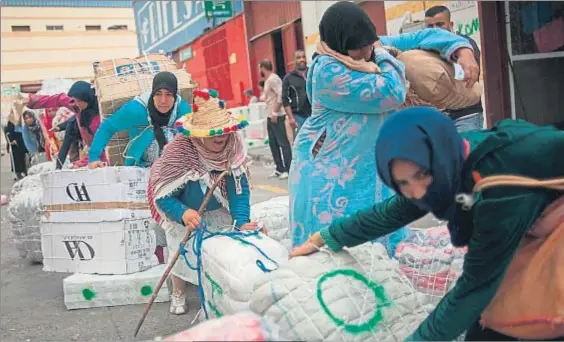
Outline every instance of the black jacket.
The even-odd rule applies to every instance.
[[[298,115],[308,117],[311,115],[311,105],[307,96],[306,89],[306,80],[296,71],[289,72],[284,78],[282,86],[282,103],[284,107],[290,106],[294,115]]]
[[[72,146],[77,146],[80,141],[82,140],[78,126],[75,116],[72,116],[66,121],[58,125],[59,129],[65,131],[63,142],[57,158],[56,169],[61,169],[63,165]]]

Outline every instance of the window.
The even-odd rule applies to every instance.
[[[47,25],[46,28],[47,31],[63,31],[63,25]]]
[[[29,32],[31,31],[30,26],[11,26],[12,32]]]
[[[86,31],[99,31],[101,30],[101,26],[99,25],[86,25],[85,27]]]
[[[128,30],[128,26],[126,25],[112,25],[114,26],[110,26],[109,25],[108,30]]]

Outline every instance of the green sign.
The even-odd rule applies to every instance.
[[[205,14],[208,19],[215,18],[225,18],[232,17],[232,13],[233,14],[231,1],[204,1]]]
[[[193,51],[191,46],[188,47],[180,51],[180,55],[179,58],[181,62],[183,62],[192,58],[193,56]]]

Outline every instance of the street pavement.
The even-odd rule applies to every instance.
[[[43,272],[41,265],[33,265],[19,257],[12,241],[12,235],[6,216],[6,205],[1,210],[1,228],[0,316],[0,341],[92,341],[133,340],[134,329],[144,310],[145,305],[132,305],[113,307],[86,309],[68,311],[64,306],[63,297],[62,280],[70,274],[65,273]],[[200,307],[195,286],[189,286],[187,293],[189,311],[186,315],[174,316],[168,313],[169,303],[158,303],[154,304],[139,333],[136,340],[152,340],[156,337],[172,334],[188,328]],[[287,181],[267,178],[273,169],[268,160],[256,156],[251,164],[252,204],[287,194]],[[10,169],[10,158],[6,155],[1,158],[0,191],[8,196],[14,182]]]

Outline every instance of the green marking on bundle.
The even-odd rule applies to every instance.
[[[141,288],[141,295],[144,296],[148,296],[152,294],[153,292],[153,290],[151,286],[150,285],[146,285]]]
[[[92,290],[87,288],[82,290],[83,297],[88,301],[92,300],[96,295],[96,293]]]
[[[223,290],[216,281],[211,278],[207,272],[204,272],[206,278],[207,278],[211,285],[212,289],[212,299],[215,299],[215,295],[216,291],[218,293],[220,297],[223,296]]]
[[[357,271],[350,269],[346,269],[342,270],[337,270],[326,273],[318,280],[317,287],[317,298],[323,310],[336,325],[344,328],[348,333],[355,334],[371,331],[383,320],[382,309],[390,305],[387,294],[382,286],[369,280]],[[323,283],[327,280],[335,277],[340,275],[352,278],[361,282],[369,288],[373,293],[377,302],[374,313],[370,319],[364,323],[360,324],[348,324],[342,319],[335,316],[331,311],[323,299],[322,288]]]
[[[217,318],[221,318],[223,315],[223,313],[218,309],[209,301],[207,301],[207,303],[209,307],[213,312],[214,314]]]

